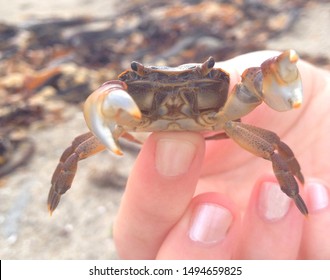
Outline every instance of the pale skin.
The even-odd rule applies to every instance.
[[[280,191],[272,171],[271,163],[256,157],[243,150],[231,140],[205,141],[201,134],[189,132],[175,132],[153,133],[143,146],[130,175],[114,227],[114,238],[120,258],[135,259],[330,259],[330,208],[329,204],[330,164],[329,160],[330,142],[330,118],[328,118],[330,101],[330,73],[300,60],[298,65],[302,78],[304,90],[304,101],[302,107],[286,112],[276,112],[264,105],[260,106],[243,119],[244,123],[252,124],[275,132],[291,147],[300,163],[306,182],[304,186],[300,186],[300,192],[310,210],[307,218],[300,213],[291,201]],[[246,68],[259,65],[266,59],[279,53],[266,51],[247,54],[216,65],[231,73],[231,88],[240,80],[240,74]]]

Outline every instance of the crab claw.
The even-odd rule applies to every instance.
[[[287,50],[278,56],[265,61],[261,66],[263,77],[263,83],[262,90],[264,95],[263,98],[266,104],[278,111],[285,111],[294,108],[298,108],[301,104],[303,99],[302,84],[299,72],[296,64],[299,58],[297,54],[294,50]]]
[[[84,105],[84,115],[87,125],[93,134],[111,151],[118,155],[122,154],[121,150],[119,147],[117,139],[120,135],[114,134],[117,124],[122,125],[128,124],[134,120],[141,118],[141,112],[133,99],[126,91],[127,87],[125,83],[118,80],[113,80],[105,83],[90,95],[87,99]]]

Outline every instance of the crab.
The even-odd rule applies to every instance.
[[[297,180],[303,184],[304,180],[299,163],[288,145],[281,141],[278,135],[273,132],[247,124],[241,123],[241,118],[250,112],[263,102],[273,109],[279,111],[286,111],[300,106],[303,99],[301,78],[297,67],[298,55],[294,50],[287,50],[278,55],[263,62],[260,67],[250,67],[243,72],[241,81],[234,87],[228,97],[230,77],[228,73],[220,68],[215,68],[215,60],[211,56],[204,63],[185,64],[177,67],[157,66],[146,66],[133,60],[130,70],[126,70],[118,76],[118,80],[107,81],[89,96],[84,105],[84,116],[88,127],[90,131],[75,138],[70,146],[63,153],[51,180],[51,187],[48,198],[48,208],[51,214],[56,208],[62,195],[71,187],[79,161],[107,149],[118,155],[123,154],[117,140],[121,137],[134,142],[140,142],[129,132],[186,131],[212,131],[217,133],[205,139],[209,140],[230,138],[246,150],[257,156],[271,161],[274,173],[283,192],[292,199],[302,214],[307,215],[308,211],[307,207],[299,193],[299,186]]]

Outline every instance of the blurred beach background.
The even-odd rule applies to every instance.
[[[114,78],[129,66],[132,60],[154,65],[169,64],[173,66],[186,63],[203,61],[212,54],[218,62],[247,52],[266,49],[283,50],[293,48],[304,59],[326,69],[330,69],[330,42],[329,37],[330,15],[330,3],[326,1],[238,0],[234,1],[162,0],[147,1],[87,0],[58,0],[54,1],[20,0],[10,1],[0,0],[0,259],[117,259],[111,233],[127,178],[139,150],[138,146],[123,142],[124,156],[119,158],[107,152],[101,153],[79,164],[78,172],[72,188],[64,197],[51,218],[48,213],[46,203],[52,174],[64,149],[70,145],[74,137],[87,131],[81,111],[84,99],[103,82]]]

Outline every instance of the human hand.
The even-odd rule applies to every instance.
[[[165,132],[152,134],[143,146],[130,175],[114,228],[114,238],[120,257],[135,259],[297,259],[330,259],[329,227],[330,223],[329,191],[326,186],[330,181],[330,164],[327,153],[330,147],[330,119],[327,115],[330,102],[330,73],[301,61],[297,63],[302,76],[304,91],[304,103],[300,109],[282,113],[274,111],[263,104],[247,116],[241,121],[276,132],[293,150],[302,168],[306,181],[300,192],[307,204],[310,213],[307,219],[302,215],[291,201],[280,189],[272,171],[270,162],[256,157],[243,150],[231,140],[205,141],[201,134],[190,132]],[[264,60],[278,54],[270,51],[263,51],[244,55],[216,65],[231,73],[231,89],[240,79],[240,74],[248,67],[260,65]]]

